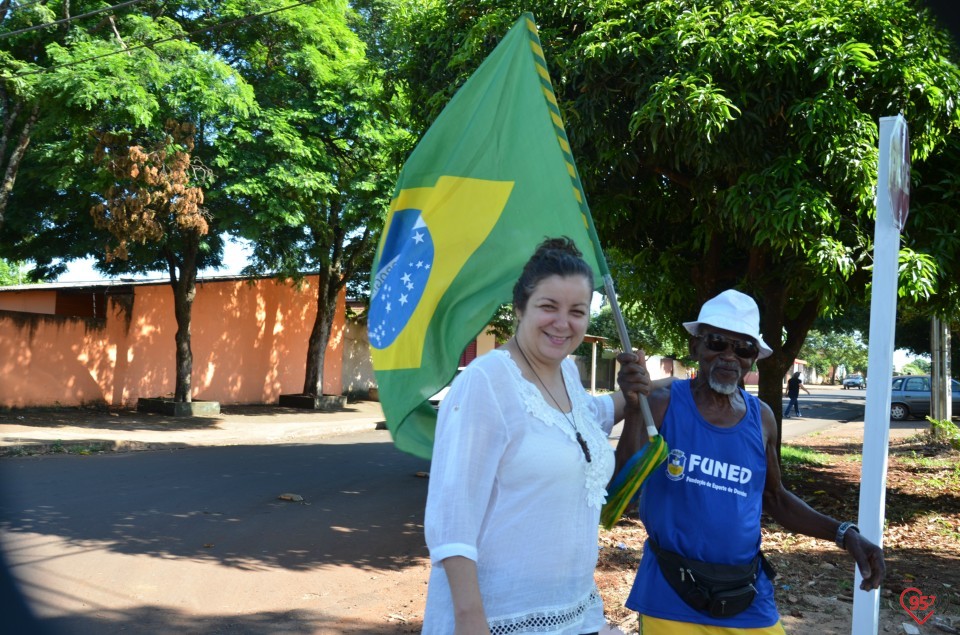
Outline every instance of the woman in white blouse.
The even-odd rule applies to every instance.
[[[473,361],[455,380],[440,409],[433,454],[424,527],[432,564],[423,631],[427,635],[521,635],[525,633],[575,635],[597,633],[605,624],[602,601],[593,580],[597,559],[599,514],[614,467],[614,453],[608,441],[609,432],[625,411],[623,393],[594,397],[583,389],[576,366],[567,356],[581,343],[588,327],[594,275],[571,240],[561,237],[542,242],[515,285],[513,302],[517,321],[515,336],[504,346]],[[640,389],[649,394],[649,384]]]

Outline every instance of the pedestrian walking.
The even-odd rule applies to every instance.
[[[792,406],[796,416],[800,417],[800,411],[798,403],[799,391],[802,390],[809,395],[809,391],[803,385],[800,372],[795,372],[791,378],[787,381],[787,385],[784,394],[790,399],[783,414],[783,418],[790,418],[789,413]]]

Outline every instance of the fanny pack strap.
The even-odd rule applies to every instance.
[[[658,562],[663,567],[664,565],[681,567],[679,566],[685,566],[688,561],[698,562],[694,560],[685,558],[679,554],[664,549],[659,546],[653,537],[648,535],[648,541]],[[770,581],[776,579],[777,573],[767,559],[764,553],[760,550],[752,563],[750,568],[756,576],[757,568],[757,560]]]

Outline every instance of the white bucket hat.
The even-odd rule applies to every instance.
[[[687,331],[693,335],[699,335],[699,325],[704,324],[735,333],[741,334],[754,340],[760,349],[758,359],[769,357],[773,351],[764,341],[760,334],[759,309],[755,301],[749,296],[733,289],[724,292],[705,302],[701,308],[697,321],[682,323]]]

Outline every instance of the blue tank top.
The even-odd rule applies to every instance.
[[[640,516],[648,533],[663,548],[697,560],[721,564],[743,564],[752,561],[760,547],[760,519],[766,470],[759,399],[741,391],[748,410],[742,420],[732,427],[724,428],[710,424],[701,416],[693,400],[689,381],[677,381],[672,384],[670,402],[660,429],[669,449],[668,459],[651,474],[641,489]],[[640,566],[626,606],[640,613],[667,620],[740,628],[759,628],[771,626],[779,620],[771,583],[761,569],[756,586],[757,596],[749,608],[736,616],[720,620],[690,607],[674,592],[661,573],[651,549],[646,545]]]

